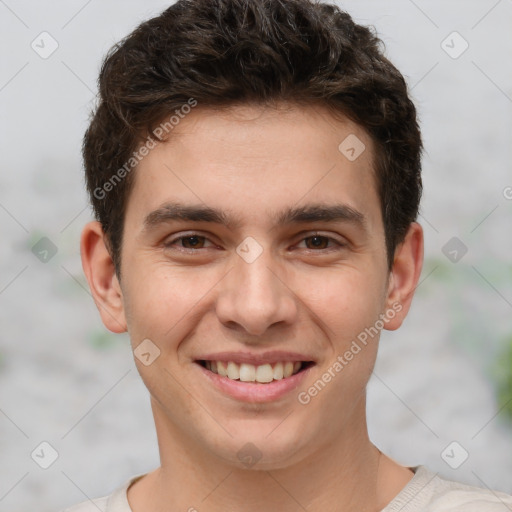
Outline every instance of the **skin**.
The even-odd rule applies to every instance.
[[[420,225],[412,222],[403,243],[396,249],[391,272],[386,261],[384,230],[372,167],[374,145],[364,130],[347,119],[337,119],[321,107],[300,107],[282,104],[276,109],[245,105],[219,111],[197,107],[173,130],[170,140],[160,143],[138,165],[125,219],[120,280],[116,276],[99,222],[88,223],[82,232],[81,249],[84,270],[105,326],[113,332],[129,331],[133,349],[148,338],[160,349],[160,356],[147,366],[135,358],[137,368],[150,394],[159,444],[161,466],[131,486],[127,497],[133,512],[184,510],[254,512],[264,510],[297,511],[378,511],[387,505],[409,481],[414,473],[382,454],[368,439],[364,393],[377,356],[378,334],[305,406],[297,400],[297,394],[313,385],[350,346],[360,332],[373,325],[382,313],[401,307],[384,328],[397,330],[408,312],[423,262],[423,235]],[[270,403],[248,403],[229,397],[210,385],[194,361],[201,354],[225,351],[264,352],[268,350],[293,351],[309,355],[316,362],[299,388]],[[145,230],[144,218],[168,201],[215,207],[237,216],[240,224],[232,229],[216,223],[183,221],[164,222]],[[271,214],[285,208],[311,204],[345,204],[363,214],[366,226],[350,221],[276,225]],[[337,148],[349,134],[355,134],[367,147],[355,161],[350,161]],[[259,243],[263,253],[250,264],[236,253],[237,246],[249,235]],[[249,468],[236,455],[249,441],[261,452],[261,459]],[[176,237],[197,233],[196,246]],[[332,239],[312,239],[315,233]]]

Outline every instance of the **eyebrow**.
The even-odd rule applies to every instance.
[[[233,230],[242,226],[242,216],[230,214],[222,210],[204,205],[186,205],[174,202],[167,202],[145,216],[143,231],[148,231],[159,225],[167,222],[176,221],[203,222],[221,224]],[[359,211],[348,205],[342,204],[327,205],[323,204],[309,204],[298,207],[289,207],[270,215],[276,225],[286,225],[302,223],[323,222],[345,222],[355,224],[366,230],[367,226],[366,217]]]

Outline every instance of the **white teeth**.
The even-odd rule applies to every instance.
[[[294,366],[293,362],[287,362],[284,364],[284,368],[283,373],[284,378],[290,377],[292,375]]]
[[[239,374],[240,376],[240,380],[246,382],[254,382],[256,379],[256,369],[254,365],[246,364],[241,364],[240,366],[240,370]]]
[[[267,383],[272,381],[273,379],[273,370],[271,365],[269,364],[265,364],[257,367],[256,372],[255,380],[261,383]]]
[[[228,362],[227,369],[227,377],[234,380],[239,379],[240,375],[240,367],[236,364],[233,362]]]
[[[279,362],[274,367],[273,374],[273,378],[277,380],[281,380],[282,379],[284,375],[283,370],[283,363]]]
[[[239,380],[245,382],[250,382],[267,383],[289,377],[295,374],[301,369],[302,365],[301,361],[293,362],[279,362],[272,365],[267,363],[257,366],[245,363],[237,364],[232,361],[228,362],[216,361],[205,361],[205,365],[207,369],[224,377],[234,380]]]
[[[217,373],[222,376],[227,377],[228,375],[227,371],[227,367],[224,362],[218,361],[217,364]]]

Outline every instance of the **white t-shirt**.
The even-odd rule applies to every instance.
[[[381,512],[512,512],[512,496],[504,493],[471,486],[445,479],[430,471],[424,465],[410,468],[416,474],[402,490]],[[129,505],[127,498],[127,491],[129,486],[145,474],[140,474],[130,479],[108,496],[84,502],[66,509],[60,512],[133,512]]]

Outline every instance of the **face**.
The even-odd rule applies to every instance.
[[[372,167],[373,144],[363,129],[348,120],[335,119],[322,108],[282,108],[278,111],[245,105],[220,112],[197,107],[174,128],[170,139],[154,148],[139,164],[126,211],[118,305],[111,305],[110,314],[101,313],[108,328],[119,331],[127,327],[136,356],[134,361],[151,396],[160,443],[166,438],[180,439],[202,453],[240,466],[245,457],[261,458],[258,468],[286,467],[339,440],[341,431],[353,436],[364,425],[364,391],[374,365],[381,328],[395,329],[401,322],[409,304],[399,292],[400,278],[388,272],[383,223]],[[349,147],[339,145],[348,137]]]

